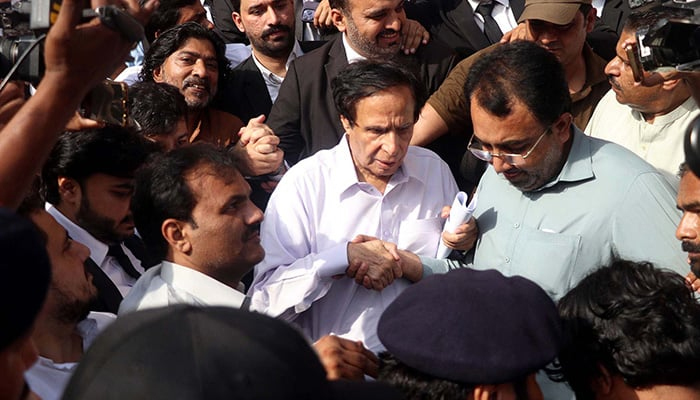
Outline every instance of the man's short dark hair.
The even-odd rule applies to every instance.
[[[503,118],[511,114],[515,102],[520,101],[532,112],[538,121],[544,125],[550,125],[564,113],[571,111],[571,99],[563,67],[554,55],[531,41],[517,41],[500,45],[493,50],[479,57],[470,69],[465,86],[465,94],[469,102],[474,101],[492,115]]]
[[[140,132],[145,136],[150,137],[170,133],[176,126],[180,119],[185,118],[187,111],[187,106],[184,97],[176,87],[165,83],[147,82],[137,82],[129,88],[129,108],[131,117],[140,125]]]
[[[613,376],[621,376],[626,384],[634,388],[646,388],[657,385],[697,386],[700,382],[700,305],[682,276],[674,272],[658,269],[649,263],[620,260],[598,270],[589,275],[559,301],[559,312],[571,337],[571,342],[561,353],[559,358],[564,376],[580,400],[594,399],[591,384],[601,373],[601,365]]]
[[[233,155],[222,149],[208,143],[197,143],[190,146],[175,149],[166,154],[155,155],[138,173],[136,179],[135,191],[132,201],[132,209],[137,229],[147,247],[155,257],[164,258],[167,252],[168,244],[161,232],[162,223],[167,219],[171,218],[192,223],[196,228],[196,224],[192,217],[192,211],[196,205],[197,201],[187,181],[188,176],[195,168],[224,176],[229,176],[238,172],[236,160]]]
[[[241,0],[230,0],[232,7],[233,11],[234,11],[240,14],[241,10]]]
[[[180,9],[195,4],[195,2],[200,0],[161,0],[159,3],[159,7],[154,11],[144,29],[146,38],[151,43],[155,40],[157,32],[162,32],[176,26],[180,16]],[[141,7],[145,4],[146,0],[140,0]]]
[[[225,44],[214,32],[206,28],[195,22],[189,22],[176,26],[161,33],[151,46],[145,56],[142,70],[139,74],[140,81],[153,81],[153,71],[164,64],[166,59],[184,45],[187,40],[192,38],[210,41],[215,49],[218,66],[218,74],[219,90],[229,71],[229,62],[225,54]]]
[[[359,101],[375,94],[393,87],[402,86],[408,87],[413,95],[415,103],[414,112],[414,122],[418,120],[419,113],[427,98],[427,94],[424,84],[418,79],[414,73],[404,67],[392,62],[385,62],[381,63],[370,61],[360,61],[351,64],[334,78],[331,83],[335,105],[339,114],[347,119],[353,125],[356,118],[356,106]]]
[[[52,150],[42,170],[43,195],[47,201],[55,205],[59,204],[61,199],[58,190],[58,177],[66,177],[75,179],[82,188],[84,180],[93,175],[99,173],[122,178],[129,178],[133,177],[137,168],[142,164],[153,149],[142,137],[127,129],[109,125],[103,128],[63,133]]]
[[[378,380],[388,384],[400,390],[407,399],[464,399],[468,398],[474,388],[470,385],[436,377],[423,373],[407,365],[399,360],[388,352],[379,353],[380,365]]]

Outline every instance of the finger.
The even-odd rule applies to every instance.
[[[382,241],[383,246],[395,261],[399,261],[400,257],[398,249],[396,245],[396,244],[389,242]]]
[[[362,285],[367,289],[371,290],[373,287],[371,279],[366,275],[363,279]]]
[[[77,26],[82,16],[82,3],[77,0],[64,0],[61,5],[57,19],[52,29],[66,32],[73,29],[73,27]]]
[[[445,218],[449,217],[450,212],[452,207],[447,205],[443,207],[441,211],[441,218]]]

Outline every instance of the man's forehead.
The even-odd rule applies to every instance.
[[[209,40],[204,38],[194,37],[190,37],[183,42],[177,49],[174,53],[180,53],[185,52],[194,53],[200,55],[215,57],[214,44]],[[194,50],[195,47],[206,47],[207,54],[202,54],[199,52],[203,49]]]
[[[241,11],[253,8],[272,5],[273,4],[281,4],[291,2],[290,0],[241,0]]]
[[[380,10],[389,9],[393,9],[397,7],[405,1],[403,0],[348,0],[349,9],[364,12],[375,12]]]

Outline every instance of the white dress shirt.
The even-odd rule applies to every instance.
[[[46,211],[54,217],[59,224],[65,228],[71,238],[87,247],[90,251],[90,257],[105,273],[115,285],[123,296],[127,294],[136,281],[136,279],[127,274],[115,258],[107,255],[109,249],[108,245],[98,240],[84,229],[74,223],[65,216],[55,207],[49,203],[46,203]],[[121,244],[120,245],[136,270],[142,274],[145,269],[141,267],[141,263],[125,245]]]
[[[31,390],[38,395],[43,400],[56,400],[60,399],[71,376],[78,364],[77,362],[61,363],[55,363],[53,360],[40,356],[38,360],[30,369],[25,372],[25,378]],[[110,324],[117,318],[114,314],[101,312],[90,312],[87,318],[77,325],[77,332],[83,340],[83,352],[87,351],[97,336]]]
[[[280,87],[284,79],[285,78],[275,74],[268,69],[258,61],[253,53],[252,58],[255,64],[260,71],[273,104],[275,102],[279,92]],[[290,63],[295,59],[303,55],[303,51],[295,39],[293,48],[287,59],[286,66],[286,70],[288,70]]]
[[[255,268],[255,278],[250,291],[251,309],[294,322],[313,341],[331,333],[354,340],[362,340],[369,349],[375,351],[383,349],[376,335],[376,326],[381,313],[410,283],[407,279],[398,279],[382,291],[367,290],[349,277],[332,278],[344,274],[348,266],[347,245],[358,233],[374,236],[420,255],[435,256],[440,238],[443,222],[440,216],[442,207],[451,203],[458,189],[448,167],[437,155],[426,149],[410,146],[400,169],[391,177],[383,195],[371,183],[359,182],[345,135],[335,148],[320,151],[292,167],[282,179],[271,197],[261,229],[262,244],[266,251],[265,259]]]
[[[491,14],[501,30],[504,34],[515,28],[517,26],[517,22],[509,3],[509,0],[493,0],[494,6]],[[482,1],[476,0],[468,0],[468,2],[472,8],[475,22],[482,31],[484,30],[484,20],[483,16],[477,13],[476,9]]]
[[[170,262],[164,261],[162,263],[151,268],[143,274],[131,291],[124,299],[121,304],[119,310],[120,315],[134,311],[152,308],[169,306],[175,304],[187,304],[199,306],[222,306],[240,309],[245,299],[243,283],[239,283],[239,287],[234,289],[207,275],[193,269]]]

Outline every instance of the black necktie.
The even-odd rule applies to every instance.
[[[135,268],[128,257],[124,252],[120,244],[109,245],[109,249],[107,255],[115,258],[122,268],[127,274],[135,279],[139,279],[140,274]]]
[[[500,29],[497,23],[491,14],[494,7],[494,3],[490,1],[482,2],[477,6],[475,11],[483,17],[484,21],[484,33],[490,43],[498,43],[502,37],[503,33]]]

